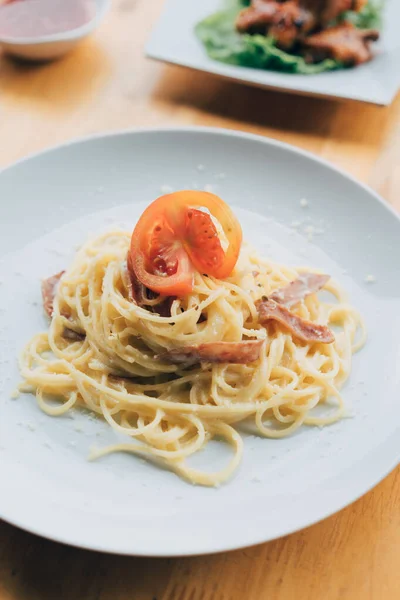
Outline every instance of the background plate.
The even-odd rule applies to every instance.
[[[333,98],[344,98],[384,105],[391,103],[399,87],[400,81],[400,71],[398,67],[400,56],[400,38],[398,34],[398,25],[400,18],[400,3],[396,0],[386,0],[385,16],[381,42],[376,45],[377,56],[369,63],[356,68],[312,75],[295,75],[224,64],[210,59],[194,33],[194,26],[206,16],[219,9],[223,4],[223,0],[203,0],[199,2],[184,0],[167,0],[162,16],[153,31],[145,51],[149,57],[221,76],[259,87],[271,88],[299,94],[326,96]]]
[[[205,553],[232,549],[268,540],[306,526],[337,511],[367,491],[397,464],[400,453],[400,381],[398,340],[400,333],[400,271],[395,257],[400,256],[400,222],[374,193],[311,155],[276,142],[249,135],[218,130],[190,129],[180,130],[142,131],[89,139],[40,154],[0,173],[0,280],[3,289],[0,299],[0,384],[2,395],[0,410],[0,517],[25,529],[72,545],[118,553],[161,556]],[[365,349],[356,356],[351,380],[343,392],[353,417],[326,429],[306,428],[284,441],[246,437],[244,461],[234,479],[216,490],[192,486],[169,473],[126,455],[115,455],[90,464],[85,460],[91,445],[103,446],[114,439],[114,433],[84,412],[60,419],[43,416],[30,395],[9,399],[19,380],[15,356],[32,334],[46,326],[40,305],[39,279],[65,267],[76,247],[91,233],[117,225],[132,227],[143,205],[170,188],[211,188],[232,204],[243,222],[245,235],[266,255],[281,261],[323,268],[347,287],[351,301],[366,318],[370,339]],[[218,444],[195,460],[209,468],[227,456]],[[374,285],[364,282],[369,273],[377,277]],[[303,197],[309,201],[306,208],[299,203]]]

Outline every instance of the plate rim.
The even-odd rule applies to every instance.
[[[400,446],[392,436],[388,437],[385,446],[394,447],[397,451],[378,455],[374,453],[374,461],[385,464],[382,468],[371,465],[371,471],[356,486],[356,491],[350,491],[350,500],[346,499],[337,503],[333,510],[330,506],[320,512],[314,519],[304,518],[301,525],[282,527],[279,534],[267,538],[261,527],[260,533],[249,541],[232,541],[225,543],[221,540],[214,544],[212,550],[197,546],[191,540],[183,550],[140,550],[140,542],[135,549],[135,542],[129,548],[119,548],[115,542],[91,543],[89,539],[80,538],[74,532],[71,536],[66,533],[53,533],[42,524],[32,526],[21,518],[0,514],[0,518],[10,524],[33,534],[78,548],[118,555],[157,557],[173,557],[214,554],[265,543],[299,531],[315,524],[351,505],[385,479],[400,463]],[[57,144],[25,156],[0,170],[0,182],[2,175],[13,168],[59,150],[84,143],[111,138],[128,137],[144,134],[171,134],[184,133],[192,135],[201,134],[214,135],[233,140],[246,140],[277,148],[321,165],[361,189],[370,196],[395,219],[400,227],[400,216],[391,205],[370,187],[327,160],[297,146],[264,136],[225,128],[197,126],[171,127],[154,127],[136,128],[99,133],[71,139],[61,144]],[[378,475],[371,475],[378,468]]]
[[[299,146],[264,135],[252,133],[232,128],[196,125],[178,126],[159,126],[147,127],[119,128],[108,131],[74,137],[64,142],[48,146],[38,151],[34,151],[12,162],[4,167],[0,167],[0,175],[26,162],[68,147],[101,139],[134,135],[138,134],[175,133],[194,133],[217,134],[222,136],[246,139],[276,147],[304,157],[320,164],[336,173],[361,188],[372,196],[382,206],[400,223],[400,213],[395,210],[390,203],[371,187],[348,172],[326,159],[314,153]]]

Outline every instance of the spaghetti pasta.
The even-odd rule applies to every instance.
[[[126,268],[126,258],[130,243],[130,233],[118,230],[109,232],[89,241],[78,251],[72,264],[61,277],[54,300],[52,320],[48,331],[37,335],[28,343],[21,357],[21,369],[25,388],[34,391],[41,410],[55,417],[82,405],[106,420],[110,427],[132,439],[93,453],[93,459],[115,451],[126,451],[158,461],[192,483],[216,486],[230,477],[239,464],[243,451],[240,423],[251,423],[259,435],[270,438],[283,438],[305,425],[327,425],[344,417],[345,408],[340,389],[350,375],[352,355],[366,341],[362,320],[339,286],[331,280],[323,288],[332,295],[332,301],[321,301],[316,293],[309,295],[292,309],[294,313],[310,321],[335,328],[335,340],[330,344],[300,342],[278,323],[260,324],[256,302],[296,279],[302,271],[260,258],[251,247],[244,245],[234,271],[225,281],[196,273],[192,294],[171,301],[170,317],[156,313],[160,298],[149,299],[147,308],[138,306],[130,297]],[[249,364],[208,363],[174,364],[168,361],[168,350],[213,342],[240,342],[245,340],[263,340],[259,359]],[[192,468],[187,460],[214,438],[224,440],[233,448],[233,458],[221,471],[211,473]],[[313,409],[324,407],[323,415]]]

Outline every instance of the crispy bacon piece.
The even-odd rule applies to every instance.
[[[52,318],[54,306],[54,299],[57,292],[57,288],[60,280],[65,271],[61,271],[55,275],[43,280],[42,281],[42,290],[43,306],[46,313],[50,318]],[[65,327],[62,334],[65,339],[72,341],[83,341],[87,335],[82,331],[78,331],[69,327]],[[69,314],[62,313],[62,316],[68,320],[72,321]],[[71,325],[76,326],[71,321]]]
[[[290,308],[305,299],[307,296],[317,292],[323,288],[330,279],[329,275],[318,274],[310,272],[305,272],[300,274],[298,278],[290,283],[286,286],[273,292],[269,299]]]
[[[139,281],[134,271],[130,252],[127,253],[127,281],[130,297],[139,307],[146,307],[150,310],[164,317],[168,317],[171,316],[171,307],[175,297],[166,297],[156,305],[149,305],[148,300],[153,300],[159,296],[150,290]]]
[[[52,317],[54,305],[54,300],[57,290],[58,285],[61,278],[65,271],[61,271],[55,275],[43,280],[41,285],[43,302],[43,306],[45,311],[50,318]]]
[[[285,2],[280,2],[273,0],[253,0],[251,6],[240,12],[236,22],[236,27],[239,32],[244,33],[260,33],[274,37],[278,44],[284,48],[291,48],[296,40],[302,37],[315,28],[317,24],[315,16],[311,11],[299,4],[298,0],[288,0]]]
[[[263,340],[248,340],[250,341],[232,342],[212,342],[188,346],[167,351],[155,357],[156,359],[166,361],[175,364],[194,364],[200,362],[243,364],[247,364],[255,361],[259,359],[261,350],[263,344]]]
[[[86,335],[87,334],[82,331],[75,331],[75,329],[71,329],[70,327],[64,327],[64,331],[62,333],[63,338],[72,342],[83,342],[84,339],[86,339]]]
[[[297,338],[307,343],[316,342],[327,344],[333,342],[335,338],[332,332],[327,326],[317,324],[306,320],[291,312],[289,309],[273,300],[265,298],[257,302],[257,306],[259,317],[259,321],[262,325],[266,325],[272,321],[278,322],[286,328]]]
[[[85,340],[86,336],[86,334],[85,333],[76,331],[70,328],[65,327],[63,332],[62,335],[63,338],[72,341],[81,341]]]
[[[324,287],[330,277],[327,275],[306,272],[301,274],[298,278],[290,283],[286,286],[275,291],[269,298],[265,297],[258,301],[256,304],[258,310],[260,323],[264,325],[271,321],[275,321],[288,328],[295,337],[305,342],[333,343],[334,339],[333,333],[328,327],[310,322],[291,312],[289,309],[303,300],[309,295],[317,292]]]
[[[366,30],[362,30],[355,27],[350,23],[344,23],[330,28],[310,36],[303,40],[303,47],[308,51],[308,57],[315,61],[321,60],[325,58],[331,58],[341,62],[347,65],[358,65],[369,61],[372,57],[372,52],[370,46],[370,42],[379,40],[379,31],[372,29]]]

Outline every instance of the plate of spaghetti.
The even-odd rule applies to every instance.
[[[267,139],[217,130],[187,129],[135,132],[88,139],[32,157],[1,173],[0,193],[14,201],[1,207],[3,232],[0,280],[4,291],[0,304],[2,417],[0,421],[0,474],[8,484],[0,500],[0,517],[31,531],[76,546],[126,554],[167,556],[221,551],[266,541],[314,523],[349,504],[381,480],[399,461],[396,344],[400,326],[397,314],[400,291],[398,268],[388,257],[399,250],[399,220],[374,193],[311,155]]]

